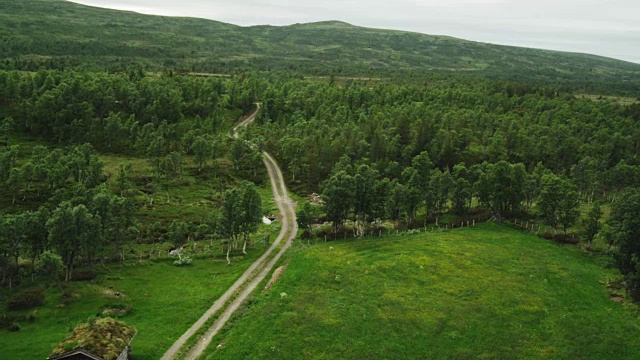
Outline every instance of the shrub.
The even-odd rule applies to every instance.
[[[37,317],[35,312],[25,315],[18,315],[8,314],[4,313],[0,314],[0,328],[3,328],[9,331],[19,331],[21,327],[20,326],[19,322],[29,322],[31,323],[36,321]]]
[[[579,241],[575,234],[555,234],[545,233],[541,235],[539,235],[543,238],[548,240],[552,240],[558,243],[563,244],[569,244],[576,245],[580,242]]]
[[[70,288],[66,286],[62,288],[61,301],[61,303],[66,306],[70,305],[73,301],[74,297],[74,294],[71,288]]]
[[[44,301],[44,292],[42,288],[32,288],[23,291],[17,294],[9,300],[8,305],[8,310],[16,310],[27,309],[43,305]]]
[[[3,328],[8,329],[17,319],[17,317],[13,315],[5,314],[7,313],[4,313],[0,314],[0,326]]]
[[[554,236],[554,241],[561,244],[570,244],[577,245],[579,242],[578,238],[574,237],[576,236],[572,234],[558,234]]]
[[[37,319],[36,311],[37,313],[37,311],[38,310],[34,311],[29,314],[23,316],[22,318],[24,321],[29,322],[31,323],[36,321]]]
[[[61,275],[63,274],[64,268],[62,260],[59,255],[49,251],[45,251],[41,255],[37,265],[36,272],[41,275],[53,277],[56,281],[60,279]]]
[[[179,266],[179,267],[191,265],[193,260],[192,259],[192,258],[187,256],[183,256],[183,257],[173,262],[174,267],[175,266]]]
[[[95,279],[97,275],[95,271],[91,269],[78,269],[73,271],[71,278],[72,281],[90,281]]]
[[[123,317],[129,315],[133,313],[133,306],[130,304],[108,304],[102,307],[104,308],[100,312],[95,315],[98,317],[108,317],[112,318]]]

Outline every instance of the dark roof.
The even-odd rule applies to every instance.
[[[61,359],[76,360],[103,360],[103,359],[92,354],[88,352],[83,349],[74,350],[68,351],[59,355],[51,356],[47,360],[57,360]]]

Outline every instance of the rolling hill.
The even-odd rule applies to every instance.
[[[604,284],[615,274],[596,263],[593,257],[575,248],[558,245],[502,225],[484,224],[475,228],[415,235],[340,241],[308,247],[294,246],[285,273],[271,288],[255,297],[228,328],[215,337],[204,358],[229,359],[256,359],[267,358],[290,359],[571,359],[637,359],[640,354],[639,327],[633,310],[613,301]]]
[[[604,83],[615,83],[616,88],[635,94],[640,88],[640,65],[599,56],[496,45],[469,41],[443,36],[436,36],[400,31],[365,28],[335,21],[283,26],[260,26],[244,27],[203,19],[154,16],[91,7],[60,0],[0,0],[0,67],[36,70],[40,65],[51,68],[72,67],[119,69],[132,64],[141,64],[150,69],[168,69],[190,72],[228,73],[238,70],[293,70],[312,75],[332,74],[349,76],[411,73],[415,75],[437,73],[474,75],[520,81],[525,80],[549,83],[576,84],[584,88]]]

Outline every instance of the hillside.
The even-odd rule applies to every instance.
[[[615,83],[615,88],[635,95],[640,88],[640,65],[597,56],[485,44],[442,36],[434,36],[407,32],[364,28],[333,21],[277,27],[273,26],[242,27],[204,19],[162,17],[95,8],[59,0],[0,0],[1,65],[6,68],[36,69],[40,65],[56,68],[72,66],[122,68],[133,63],[142,64],[153,69],[167,68],[182,71],[205,72],[231,72],[238,69],[263,70],[295,70],[308,74],[366,75],[371,74],[422,73],[470,74],[502,79],[573,84],[588,90],[605,82]]]
[[[561,246],[501,225],[487,224],[479,227],[448,232],[333,242],[305,248],[297,246],[281,279],[266,293],[258,294],[241,317],[227,331],[215,338],[205,358],[353,359],[462,359],[475,358],[498,359],[601,359],[605,358],[636,359],[640,356],[639,328],[636,314],[611,299],[604,284],[614,273],[595,263],[593,258],[576,248]]]

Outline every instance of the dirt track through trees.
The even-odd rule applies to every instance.
[[[281,257],[290,246],[297,233],[297,225],[295,213],[295,204],[289,197],[282,173],[276,162],[268,153],[263,152],[263,160],[268,172],[274,196],[274,200],[282,214],[282,228],[277,238],[266,252],[250,266],[234,284],[171,346],[163,356],[163,360],[175,359],[188,340],[202,328],[205,323],[221,310],[223,310],[220,315],[188,352],[186,356],[187,359],[197,359],[211,342],[213,338],[226,322],[269,273]],[[246,126],[254,120],[260,108],[259,103],[257,109],[234,128],[232,136],[238,139],[238,128]],[[279,248],[275,255],[272,253]]]

